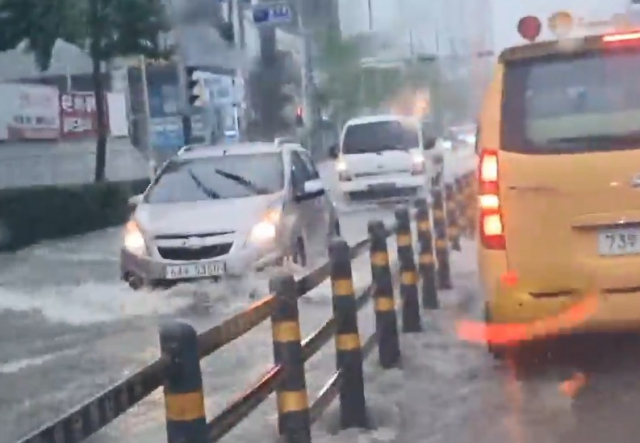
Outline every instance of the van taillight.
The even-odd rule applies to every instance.
[[[505,249],[505,242],[504,229],[502,217],[502,210],[500,202],[498,181],[499,177],[498,155],[497,151],[487,150],[481,150],[478,172],[479,185],[478,190],[479,226],[481,242],[484,248],[497,250],[500,249]]]

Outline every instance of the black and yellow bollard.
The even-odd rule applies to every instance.
[[[465,191],[464,182],[462,177],[456,177],[454,184],[454,190],[456,210],[458,217],[458,222],[460,233],[466,237],[470,237],[469,230],[469,226],[467,214],[466,209]]]
[[[193,327],[183,322],[169,322],[161,326],[160,335],[160,343],[162,355],[166,357],[169,362],[164,381],[164,394],[167,438],[169,443],[181,443],[185,442],[204,443],[208,441],[207,432],[202,379],[198,350],[197,335]]]
[[[456,203],[454,185],[448,182],[445,186],[446,216],[447,226],[447,236],[451,246],[454,251],[461,251],[459,218]]]
[[[355,428],[361,428],[365,429],[369,427],[364,390],[363,357],[357,322],[357,307],[352,274],[349,246],[343,239],[334,238],[329,246],[330,272],[332,287],[332,300],[334,317],[336,324],[335,340],[337,367],[342,373],[342,381],[339,396],[341,425],[342,429]]]
[[[437,273],[437,281],[438,289],[444,290],[453,288],[450,273],[449,252],[449,248],[447,236],[447,230],[442,191],[435,187],[432,191],[433,229],[435,234],[435,245]]]
[[[282,367],[284,375],[276,390],[278,415],[278,427],[283,443],[311,443],[311,430],[310,415],[306,385],[304,362],[301,343],[301,334],[294,276],[283,274],[270,279],[269,288],[276,300],[274,309],[271,316],[274,357],[275,364]]]
[[[476,228],[475,219],[476,221],[476,206],[477,202],[476,200],[475,177],[472,173],[466,176],[464,188],[465,188],[465,198],[466,210],[465,214],[467,219],[467,223],[469,228],[469,235],[472,240],[475,236]]]
[[[400,362],[400,354],[399,338],[395,306],[394,291],[387,242],[386,228],[383,222],[371,220],[368,224],[368,230],[370,242],[370,255],[372,278],[374,286],[374,299],[376,330],[380,365],[385,369],[397,367]]]
[[[422,303],[423,308],[428,309],[439,309],[439,302],[437,294],[436,275],[435,261],[433,247],[433,236],[431,226],[430,213],[428,203],[425,199],[419,199],[415,202],[416,212],[416,220],[418,236],[418,258],[419,270],[421,275]]]
[[[413,247],[413,241],[411,229],[411,223],[409,211],[405,208],[395,210],[396,224],[397,246],[398,256],[400,264],[400,292],[402,303],[402,314],[403,332],[407,333],[420,332],[423,330],[421,320],[420,305],[418,295],[418,276],[415,261]]]

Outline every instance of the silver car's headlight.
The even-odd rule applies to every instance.
[[[271,209],[264,215],[262,220],[255,225],[250,232],[249,239],[252,243],[260,244],[274,240],[277,234],[277,228],[281,215],[281,210]]]
[[[125,225],[124,240],[124,247],[130,252],[136,255],[146,255],[147,251],[145,239],[138,225],[135,221],[131,220]]]

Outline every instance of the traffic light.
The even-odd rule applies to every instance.
[[[201,78],[199,78],[198,69],[194,67],[187,67],[186,70],[188,103],[191,106],[202,106],[208,102],[208,93]]]
[[[303,108],[299,106],[296,110],[296,116],[295,123],[297,127],[301,127],[304,126],[304,113]]]

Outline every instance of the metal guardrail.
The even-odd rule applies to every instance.
[[[33,186],[63,185],[92,183],[94,179],[95,161],[96,157],[94,148],[89,148],[85,151],[78,149],[66,149],[52,146],[47,150],[40,147],[32,152],[27,149],[20,153],[4,151],[0,144],[0,189],[32,187]],[[148,162],[139,151],[132,147],[107,146],[106,178],[111,181],[124,181],[148,178],[150,173],[150,166]]]
[[[438,289],[452,288],[449,270],[449,243],[455,251],[461,234],[472,235],[471,220],[474,213],[473,177],[469,175],[458,179],[444,199],[441,190],[434,190],[431,207],[425,199],[417,200],[414,212],[405,208],[396,210],[396,223],[387,227],[380,221],[369,221],[368,238],[349,247],[341,238],[334,238],[329,249],[330,260],[297,281],[286,273],[270,280],[270,295],[258,301],[244,311],[199,334],[189,324],[175,321],[162,325],[160,333],[162,357],[60,418],[23,439],[20,443],[82,442],[96,433],[161,386],[164,391],[168,443],[219,441],[272,394],[276,392],[280,440],[287,443],[310,443],[310,428],[337,396],[341,402],[341,423],[343,428],[369,426],[364,390],[363,362],[377,347],[379,364],[385,369],[397,367],[400,360],[398,323],[405,333],[422,332],[421,309],[439,309]],[[203,386],[200,361],[233,342],[268,319],[271,319],[275,364],[207,423],[205,415]],[[328,279],[331,283],[334,315],[305,340],[300,337],[298,299]],[[333,338],[335,339],[337,368],[313,402],[308,401],[304,364]],[[373,282],[362,292],[355,295],[350,261],[369,250]],[[356,313],[372,300],[377,331],[361,343]],[[394,233],[396,237],[398,264],[391,267],[387,242]],[[401,320],[397,320],[397,304],[394,295],[397,279],[402,302],[400,310]],[[417,228],[417,255],[414,250],[412,218]]]

